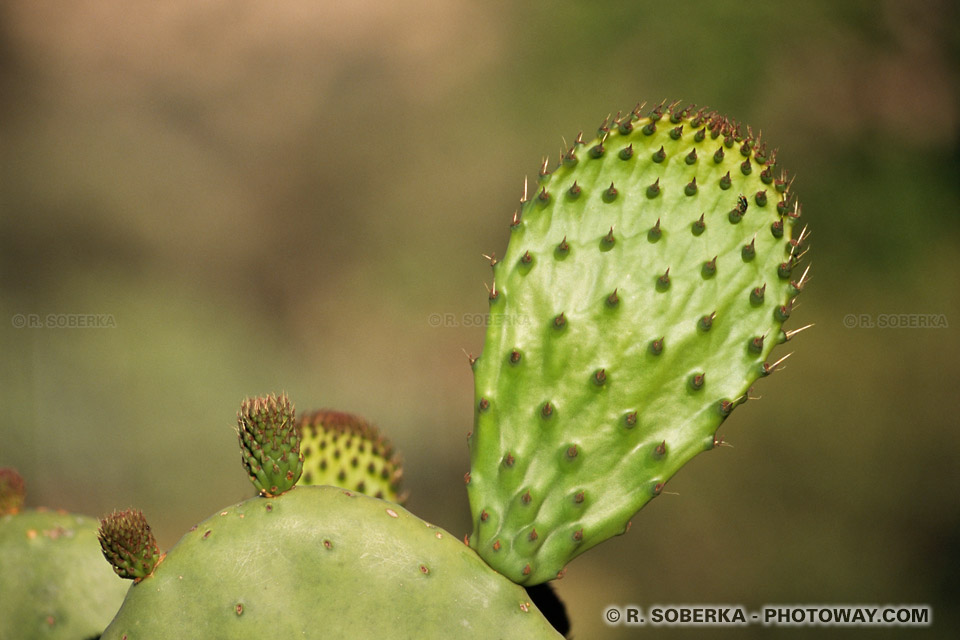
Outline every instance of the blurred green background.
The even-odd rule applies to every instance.
[[[654,630],[606,627],[601,613],[610,604],[925,603],[934,606],[934,628],[924,634],[950,637],[958,624],[960,545],[960,286],[960,163],[958,127],[960,36],[955,5],[947,1],[679,2],[415,0],[146,2],[6,0],[0,10],[0,464],[19,467],[28,482],[29,502],[96,514],[131,506],[144,510],[164,548],[210,512],[250,496],[231,428],[243,396],[285,389],[301,410],[325,406],[361,413],[387,431],[405,456],[410,510],[460,535],[468,531],[466,434],[472,425],[472,377],[463,352],[479,353],[484,331],[470,320],[486,308],[487,252],[502,255],[523,182],[562,141],[639,102],[677,99],[709,105],[761,131],[793,176],[811,235],[812,281],[788,327],[817,324],[776,353],[796,351],[783,372],[756,385],[762,399],[739,409],[720,431],[732,445],[694,459],[670,484],[671,491],[636,515],[630,532],[580,557],[559,584],[579,639],[636,637]],[[944,328],[869,328],[884,314],[932,315]],[[110,326],[93,330],[46,327],[47,314],[93,314]],[[702,629],[659,629],[664,637],[701,635]],[[737,635],[786,635],[789,630],[750,628]],[[434,328],[427,319],[438,312],[455,320]],[[33,318],[43,326],[18,328],[17,318]],[[815,629],[804,635],[833,636],[837,630]]]

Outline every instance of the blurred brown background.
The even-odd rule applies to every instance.
[[[579,639],[636,637],[655,630],[605,627],[601,615],[609,604],[926,603],[934,605],[933,635],[950,636],[960,594],[960,404],[956,390],[960,368],[960,194],[958,190],[958,24],[954,4],[946,1],[689,2],[685,3],[463,0],[240,1],[6,0],[0,10],[0,465],[18,466],[28,481],[29,502],[96,514],[133,505],[144,510],[164,547],[215,510],[249,496],[231,425],[243,396],[285,389],[301,410],[326,406],[362,413],[386,430],[406,456],[409,509],[461,536],[470,526],[462,476],[468,465],[465,435],[471,427],[472,377],[462,350],[480,352],[483,330],[466,320],[485,310],[486,251],[502,254],[524,177],[580,130],[591,131],[611,112],[674,97],[716,108],[762,131],[792,174],[812,233],[812,282],[788,327],[817,324],[776,353],[796,352],[783,372],[756,385],[762,399],[739,409],[720,431],[735,446],[698,457],[670,483],[671,492],[636,515],[631,532],[580,557],[559,584]],[[945,328],[868,328],[884,314],[933,315]],[[47,315],[92,314],[111,326],[90,330],[46,326]],[[703,634],[703,629],[659,629],[668,638]],[[434,313],[451,314],[458,326],[430,326]],[[741,635],[785,635],[788,630],[751,628]],[[18,317],[42,324],[20,329]]]

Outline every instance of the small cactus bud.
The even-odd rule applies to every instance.
[[[294,407],[284,393],[278,397],[273,394],[243,401],[238,417],[238,433],[242,454],[242,460],[251,480],[262,496],[275,497],[294,487],[302,472],[303,457],[300,452],[300,436],[296,427]]]
[[[138,582],[152,574],[155,568],[162,558],[155,539],[147,522],[141,511],[130,509],[113,513],[101,519],[98,536],[103,554],[119,576]]]

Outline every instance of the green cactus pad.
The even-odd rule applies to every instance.
[[[120,577],[138,581],[150,575],[161,558],[157,543],[146,520],[141,511],[135,510],[126,510],[121,512],[115,512],[101,519],[98,536],[104,556]]]
[[[97,540],[97,520],[85,516],[40,509],[27,509],[17,514],[0,516],[0,639],[52,639],[75,640],[97,637],[119,609],[130,583],[117,577],[103,560]]]
[[[221,511],[188,532],[148,577],[133,585],[117,616],[104,633],[104,640],[178,639],[353,638],[421,639],[426,638],[515,638],[520,639],[559,638],[522,589],[488,567],[471,549],[442,529],[429,525],[395,504],[334,487],[301,486],[276,498],[256,497]]]
[[[300,485],[330,485],[358,491],[364,494],[402,504],[404,497],[400,492],[402,477],[402,465],[390,442],[381,435],[376,428],[361,417],[347,413],[329,410],[320,410],[301,416],[298,421],[301,438],[301,450],[304,460]]]
[[[544,162],[537,188],[530,189],[513,221],[507,254],[494,265],[494,283],[490,290],[490,320],[481,357],[474,361],[476,403],[468,489],[474,526],[469,542],[489,564],[518,583],[532,585],[554,578],[573,557],[626,529],[633,514],[660,493],[668,479],[696,454],[714,447],[717,428],[736,406],[744,402],[751,384],[773,368],[766,361],[774,347],[789,337],[781,329],[804,282],[794,274],[804,234],[791,239],[799,208],[790,198],[784,176],[774,174],[774,157],[759,140],[728,119],[713,113],[661,106],[644,118],[638,110],[604,122],[594,140],[577,139],[552,173]]]
[[[293,487],[301,475],[303,459],[299,447],[294,408],[285,394],[278,396],[270,395],[244,400],[238,415],[238,436],[240,443],[243,463],[251,481],[263,496],[277,496]]]

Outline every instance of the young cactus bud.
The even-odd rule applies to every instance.
[[[402,504],[406,496],[400,492],[402,477],[401,461],[390,442],[380,434],[376,427],[357,415],[329,410],[320,410],[300,417],[297,423],[301,437],[301,450],[304,460],[301,485],[330,485],[357,491],[375,497]]]
[[[300,440],[295,421],[294,408],[285,394],[278,396],[270,395],[243,400],[238,417],[238,436],[242,452],[242,460],[251,480],[262,496],[275,497],[293,488],[300,477],[302,470],[303,458],[300,452]]]
[[[18,513],[23,506],[25,493],[23,480],[17,471],[11,468],[0,468],[0,516]]]
[[[161,557],[156,541],[141,511],[129,509],[119,512],[115,512],[101,519],[98,536],[103,554],[119,576],[137,582],[152,574]]]

